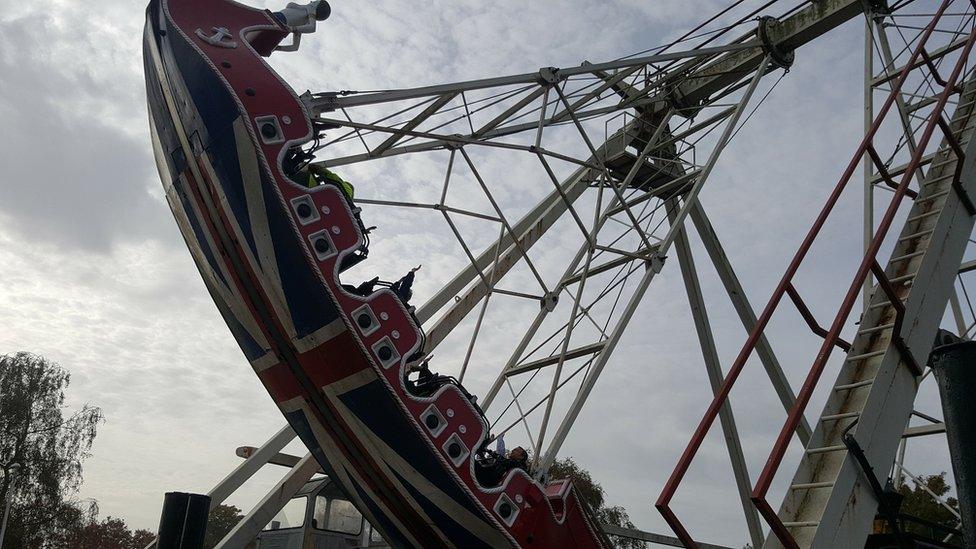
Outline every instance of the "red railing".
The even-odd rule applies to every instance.
[[[963,151],[943,115],[949,98],[960,90],[957,84],[976,40],[976,28],[971,32],[951,76],[943,80],[925,47],[952,0],[944,0],[922,36],[854,156],[798,250],[708,408],[655,505],[686,548],[697,548],[696,543],[670,507],[673,497],[738,378],[784,296],[788,295],[813,332],[824,338],[823,343],[772,450],[750,499],[785,547],[797,547],[795,540],[766,499],[771,484],[835,346],[848,350],[851,346],[839,338],[869,274],[873,273],[896,311],[893,341],[915,374],[922,373],[919,365],[901,339],[900,333],[905,307],[876,259],[904,197],[915,195],[908,187],[915,172],[924,163],[923,156],[936,128],[941,129],[958,159],[956,175],[953,185],[971,213],[972,205],[960,186]],[[829,331],[820,327],[804,304],[793,284],[794,277],[865,155],[869,156],[887,185],[896,190]],[[928,68],[936,82],[944,87],[900,181],[896,184],[874,146],[874,139],[886,119],[911,72],[923,66]],[[969,1],[976,7],[976,0]]]

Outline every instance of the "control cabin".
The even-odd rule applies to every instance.
[[[314,549],[391,548],[365,519],[355,506],[344,497],[338,487],[327,476],[310,481],[290,500],[256,538],[256,549]]]

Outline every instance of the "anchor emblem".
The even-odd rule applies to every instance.
[[[207,35],[203,30],[198,28],[196,31],[197,36],[208,43],[214,46],[232,49],[236,49],[238,45],[236,41],[231,40],[232,36],[231,32],[226,27],[212,27],[213,35]]]

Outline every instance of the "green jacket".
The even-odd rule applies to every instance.
[[[309,187],[315,187],[319,185],[321,180],[325,180],[334,184],[338,187],[352,200],[355,194],[355,187],[327,168],[321,166],[313,165],[309,167],[310,178],[309,181]]]

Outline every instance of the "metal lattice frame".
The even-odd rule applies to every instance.
[[[336,91],[302,96],[316,123],[328,132],[315,146],[321,166],[333,168],[368,162],[392,162],[413,154],[443,163],[436,201],[405,201],[386,196],[356,197],[367,222],[385,207],[441,214],[442,234],[455,241],[466,266],[414,311],[426,334],[425,352],[429,357],[447,340],[465,347],[459,364],[432,363],[432,368],[451,371],[463,382],[473,369],[500,368],[482,402],[495,436],[522,430],[534,450],[535,470],[542,477],[556,457],[642,300],[672,254],[680,267],[712,391],[719,395],[727,378],[720,363],[687,232],[694,227],[746,331],[754,333],[761,324],[698,198],[728,145],[785,73],[796,49],[885,2],[858,0],[770,0],[751,10],[745,0],[736,0],[675,42],[618,61],[422,88],[370,92]],[[919,34],[910,19],[924,13],[913,0],[902,0],[868,16],[865,123],[874,120],[873,92],[892,85]],[[903,134],[882,164],[893,177],[916,149],[917,116],[933,106],[933,81],[944,59],[953,59],[965,43],[960,31],[971,22],[970,11],[960,8],[959,28],[946,28],[946,45],[925,52],[933,74],[906,87],[896,101]],[[480,364],[473,358],[486,320],[496,310],[528,301],[539,305],[525,331],[513,337],[510,351],[500,364]],[[752,498],[752,485],[730,402],[719,402],[712,418],[720,420],[752,545],[759,548],[767,538]],[[515,203],[503,193],[487,158],[510,154],[531,160],[542,177],[532,187],[550,189],[533,208]],[[760,330],[753,346],[785,411],[796,410],[796,397],[769,342]],[[865,160],[865,246],[873,241],[873,199],[886,183],[870,159]],[[576,243],[564,248],[559,273],[541,264],[540,254],[560,234],[574,234]],[[973,307],[954,299],[951,306],[961,334],[976,330]],[[462,177],[475,186],[484,208],[468,207],[451,193]],[[790,430],[805,447],[814,432],[801,412]],[[263,514],[288,499],[280,488],[255,511]],[[480,226],[480,235],[499,235],[486,245],[464,228],[473,224]],[[681,528],[675,529],[685,546],[697,545]],[[754,19],[776,9],[777,18]],[[959,274],[976,271],[976,264],[968,264]],[[806,310],[805,320],[817,329],[816,322]],[[640,532],[647,539],[665,538]],[[874,285],[865,281],[866,296]]]
[[[542,476],[556,457],[631,319],[672,250],[676,252],[686,284],[712,386],[717,390],[722,377],[685,232],[685,221],[691,217],[747,331],[755,326],[756,316],[698,199],[727,145],[779,79],[794,50],[861,12],[860,0],[794,4],[777,18],[764,18],[757,30],[754,18],[778,2],[735,13],[738,1],[688,35],[704,30],[702,37],[622,60],[567,69],[544,68],[536,73],[405,90],[310,94],[303,97],[319,122],[332,130],[318,146],[322,166],[331,168],[410,155],[439,155],[446,163],[439,201],[409,202],[382,197],[356,199],[364,207],[386,206],[439,212],[469,265],[415,311],[427,334],[426,352],[430,354],[461,326],[468,329],[465,358],[455,371],[463,382],[486,315],[502,298],[533,300],[541,304],[527,331],[521,336],[482,402],[497,436],[522,428],[534,450],[536,469]],[[517,221],[478,162],[482,151],[525,155],[536,160],[552,192]],[[751,487],[731,408],[722,411],[722,422],[752,543],[764,539],[757,512],[748,500]],[[579,247],[566,253],[565,268],[560,276],[545,275],[534,259],[534,248],[555,225],[578,235]],[[476,212],[450,200],[452,184],[462,170],[472,175],[491,208]],[[791,409],[796,399],[767,340],[761,340],[759,355],[785,409]],[[459,228],[459,220],[481,222],[500,237],[479,254]],[[535,380],[548,380],[540,398],[524,401]],[[713,45],[746,23],[754,28],[721,46]],[[530,282],[515,290],[504,285],[514,271]],[[802,421],[796,431],[805,442],[811,428]],[[696,47],[682,51],[670,51],[686,42]]]

